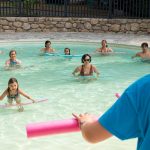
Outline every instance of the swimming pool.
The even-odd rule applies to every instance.
[[[25,125],[34,122],[43,122],[51,120],[56,120],[70,118],[72,112],[80,113],[87,112],[98,115],[99,113],[104,111],[115,102],[116,98],[114,95],[117,92],[121,94],[128,85],[138,78],[148,73],[149,73],[149,64],[141,62],[140,60],[132,60],[131,56],[137,52],[139,48],[134,46],[134,48],[125,46],[111,45],[114,51],[119,52],[125,52],[115,54],[117,55],[101,56],[96,55],[92,56],[92,64],[94,64],[100,72],[100,76],[97,81],[90,82],[86,83],[73,78],[72,73],[75,67],[81,64],[80,58],[66,59],[62,57],[51,57],[39,56],[39,50],[44,46],[43,42],[13,42],[11,43],[1,43],[0,49],[6,52],[2,55],[0,55],[0,72],[1,70],[0,84],[1,94],[7,87],[7,82],[10,77],[15,77],[18,79],[20,88],[36,99],[43,98],[49,98],[48,102],[25,106],[25,111],[22,113],[18,113],[15,108],[7,109],[0,109],[0,126],[1,130],[0,135],[0,139],[1,148],[6,150],[10,148],[13,150],[46,150],[50,149],[61,150],[65,149],[68,150],[97,150],[102,148],[109,150],[118,150],[135,149],[136,141],[134,140],[123,142],[115,138],[111,138],[110,140],[94,145],[89,144],[82,139],[80,133],[74,133],[43,137],[28,140],[26,137]],[[64,48],[68,46],[71,50],[71,53],[78,54],[90,53],[100,46],[98,43],[60,42],[54,41],[51,45],[61,53],[62,53]],[[3,68],[5,60],[8,59],[8,54],[10,49],[17,49],[17,58],[21,60],[23,65],[21,69],[6,71]],[[6,103],[6,100],[1,102],[2,103]],[[29,100],[23,99],[24,102]],[[130,49],[135,49],[134,51]]]

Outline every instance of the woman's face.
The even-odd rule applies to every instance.
[[[19,85],[15,82],[10,84],[9,83],[9,87],[10,91],[16,92],[15,91],[17,90],[18,86]]]
[[[142,52],[143,51],[147,50],[147,47],[145,46],[140,47],[142,48]]]
[[[105,40],[104,39],[101,43],[102,46],[105,47],[106,47],[107,44]]]
[[[86,56],[83,61],[84,63],[85,64],[91,63],[90,62],[90,57],[88,56]]]
[[[47,48],[50,48],[51,44],[52,43],[48,43],[44,46]]]
[[[65,49],[65,55],[69,55],[70,53],[69,49]]]
[[[16,52],[14,50],[12,53],[11,51],[10,58],[10,59],[15,60],[16,58]]]

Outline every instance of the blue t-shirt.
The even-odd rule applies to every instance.
[[[105,129],[120,139],[124,140],[127,139],[134,138],[138,138],[137,150],[150,150],[150,74],[141,78],[128,87],[119,99],[115,102],[113,106],[100,117],[98,121]]]

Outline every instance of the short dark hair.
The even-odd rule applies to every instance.
[[[45,40],[45,46],[46,48],[46,44],[49,43],[51,44],[51,41],[47,40],[46,42]]]
[[[14,54],[17,54],[16,50],[12,50],[9,52],[9,56],[11,56],[11,53],[14,52],[16,53]]]
[[[91,56],[88,54],[84,54],[81,59],[81,61],[83,64],[86,57],[87,55],[89,57],[90,61],[88,62],[91,62]]]
[[[144,47],[148,47],[148,43],[145,42],[141,44],[142,49]]]

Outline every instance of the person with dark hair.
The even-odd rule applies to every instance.
[[[34,104],[35,100],[34,100],[20,89],[19,86],[18,82],[16,78],[10,78],[8,82],[8,87],[3,93],[0,97],[0,100],[2,100],[6,97],[4,96],[7,96],[9,106],[10,105],[14,104],[13,103],[13,102],[17,102],[15,103],[18,104],[19,108],[18,111],[23,111],[23,107],[21,105],[21,99],[20,95],[22,95],[27,98],[30,99]]]
[[[67,55],[71,55],[70,50],[69,48],[65,48],[64,50],[64,54]]]
[[[46,42],[45,40],[45,48],[42,48],[41,51],[45,53],[51,53],[55,52],[55,48],[54,50],[51,46],[51,41],[47,40]]]
[[[106,40],[102,40],[101,43],[101,47],[97,49],[96,48],[96,52],[98,52],[102,54],[109,54],[107,53],[112,52],[114,51],[110,48],[108,48],[107,41]]]
[[[141,44],[142,52],[140,52],[136,53],[133,57],[132,55],[132,58],[138,57],[141,57],[143,59],[150,59],[150,52],[148,48],[148,43],[145,42]]]
[[[79,66],[74,70],[72,74],[75,75],[78,73],[79,76],[92,76],[94,72],[97,74],[98,77],[99,73],[95,66],[89,63],[91,63],[91,56],[88,54],[84,54],[81,59],[81,63],[82,61],[83,65]]]
[[[9,57],[10,57],[5,63],[5,67],[11,67],[20,66],[21,65],[21,61],[17,59],[16,58],[17,53],[16,50],[11,50],[9,53]]]
[[[134,138],[138,138],[137,149],[138,150],[149,150],[150,148],[150,91],[149,93],[150,85],[150,74],[147,75],[139,79],[129,86],[124,92],[121,96],[103,115],[98,118],[96,118],[93,116],[87,113],[78,115],[79,114],[73,114],[73,116],[77,118],[83,136],[88,142],[95,143],[100,142],[109,138],[113,136],[113,135],[117,137],[122,140],[125,140]]]

